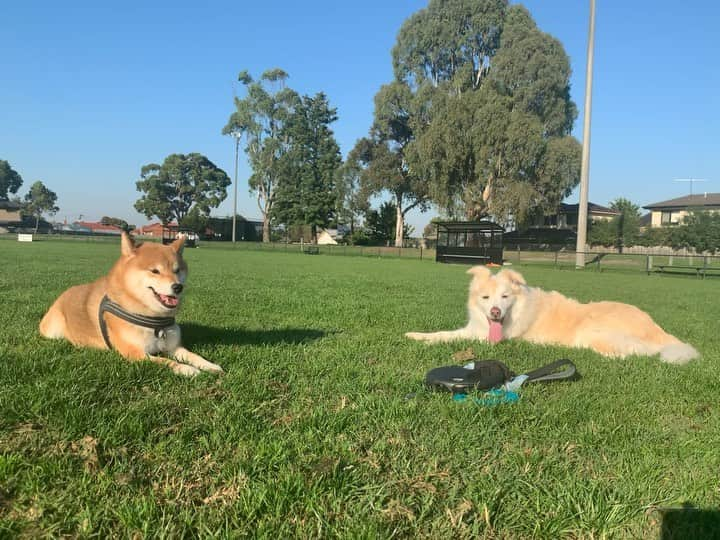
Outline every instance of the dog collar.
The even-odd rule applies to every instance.
[[[152,317],[131,313],[125,310],[120,305],[110,300],[106,294],[102,299],[99,306],[98,317],[100,327],[103,338],[108,349],[112,349],[104,316],[104,313],[107,312],[134,325],[154,329],[156,337],[164,337],[166,328],[175,325],[175,317]]]

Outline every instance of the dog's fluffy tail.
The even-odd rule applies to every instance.
[[[684,364],[694,359],[699,357],[698,351],[691,346],[681,342],[664,346],[660,351],[660,356],[661,360],[667,363],[678,364]]]

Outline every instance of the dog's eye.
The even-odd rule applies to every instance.
[[[504,294],[503,293],[502,298],[508,298],[509,295],[508,294]]]
[[[155,268],[150,270],[151,272],[151,273],[155,274],[159,274],[161,272],[157,269]]]
[[[481,297],[484,299],[489,299],[489,296],[487,295]]]

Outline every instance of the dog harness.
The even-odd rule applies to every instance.
[[[108,348],[112,350],[112,345],[109,338],[107,327],[104,316],[105,311],[123,320],[137,326],[153,329],[156,337],[161,339],[165,337],[165,330],[175,324],[175,317],[152,317],[131,313],[125,310],[119,305],[110,300],[106,294],[100,302],[98,314],[99,324],[104,341]]]

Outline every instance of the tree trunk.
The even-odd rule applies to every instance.
[[[396,218],[395,241],[395,247],[403,247],[404,221],[404,217],[399,201],[396,207]]]
[[[34,233],[37,234],[39,229],[39,223],[40,217],[39,213],[36,217],[36,225]]]
[[[317,245],[318,241],[317,226],[316,224],[311,224],[311,241],[313,245]]]
[[[262,239],[263,243],[269,243],[270,241],[270,222],[269,215],[267,214],[263,214],[263,237]]]

